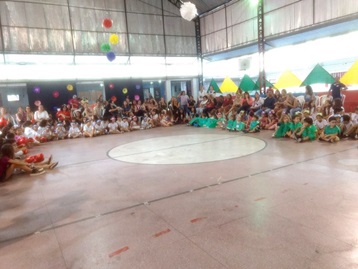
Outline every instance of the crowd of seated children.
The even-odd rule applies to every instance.
[[[336,118],[336,125],[340,130],[337,137],[357,139],[357,119],[358,107],[354,113],[349,115],[342,110],[340,101],[336,99],[333,106],[327,98],[327,104],[317,108],[312,101],[316,99],[310,87],[306,87],[306,103],[301,107],[303,111],[297,110],[297,98],[284,90],[280,91],[268,89],[266,99],[262,98],[257,91],[253,97],[239,89],[233,99],[230,94],[220,99],[210,94],[203,95],[196,103],[192,96],[187,97],[183,91],[179,97],[172,97],[167,104],[163,97],[158,103],[151,97],[142,103],[141,100],[132,100],[128,97],[124,100],[122,106],[117,104],[115,99],[103,101],[100,97],[93,106],[75,96],[57,112],[54,118],[50,115],[46,119],[37,117],[39,121],[29,121],[27,115],[25,121],[18,125],[17,136],[29,138],[35,143],[72,138],[87,137],[94,137],[109,134],[122,134],[128,132],[159,127],[168,127],[178,124],[186,123],[193,126],[211,128],[218,128],[231,131],[256,132],[263,130],[272,130],[275,138],[288,137],[303,141],[313,140],[311,136],[306,140],[307,131],[303,131],[311,121],[305,118],[309,118],[313,121],[310,130],[316,128],[316,138],[320,137],[324,141],[334,142],[339,140],[324,136],[331,130],[326,130],[332,118]],[[26,115],[33,113],[26,108],[25,112],[20,109],[19,113],[25,114],[20,118],[24,120]],[[3,115],[9,118],[6,109],[0,109],[0,123]],[[37,114],[45,113],[43,105],[39,105]],[[181,106],[180,98],[182,102],[185,107]]]
[[[244,93],[238,91],[231,107],[213,109],[208,113],[198,114],[190,120],[188,125],[200,127],[215,128],[215,127],[230,131],[257,132],[261,130],[270,130],[274,131],[272,137],[279,138],[292,138],[299,142],[313,141],[317,139],[333,143],[339,141],[340,138],[345,138],[358,139],[358,125],[357,120],[358,108],[351,114],[345,113],[341,105],[340,100],[335,100],[334,105],[328,99],[323,107],[316,107],[315,101],[316,99],[312,91],[312,87],[306,87],[305,102],[302,106],[298,108],[299,101],[292,94],[285,91],[280,92],[276,90],[275,94],[269,88],[266,99],[262,102],[260,95],[256,92],[254,98],[248,97],[248,93]],[[335,124],[334,131],[329,128]]]

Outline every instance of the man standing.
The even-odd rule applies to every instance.
[[[332,96],[333,100],[338,99],[342,99],[341,91],[344,90],[348,89],[347,88],[344,84],[340,82],[338,76],[335,80],[335,81],[331,86],[327,95],[328,97],[330,94],[330,92],[332,92]]]

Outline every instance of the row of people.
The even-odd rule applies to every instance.
[[[348,114],[343,113],[331,115],[328,120],[324,119],[321,113],[311,114],[309,110],[304,110],[303,113],[297,111],[292,119],[290,114],[283,113],[279,119],[277,115],[273,110],[268,113],[262,111],[261,118],[255,113],[251,112],[247,114],[243,111],[237,114],[233,113],[227,117],[219,111],[214,110],[210,112],[208,118],[203,114],[199,117],[194,118],[187,124],[198,127],[217,128],[225,129],[231,131],[258,132],[261,130],[274,130],[273,137],[280,138],[286,137],[289,138],[302,139],[298,141],[314,140],[319,137],[326,141],[327,139],[332,142],[331,136],[333,128],[336,134],[333,141],[338,141],[338,137],[358,139],[358,106],[354,113]],[[334,129],[332,125],[336,126]]]

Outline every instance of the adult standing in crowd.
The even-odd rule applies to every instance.
[[[341,91],[344,90],[348,89],[347,88],[344,84],[340,82],[338,76],[335,80],[335,81],[331,86],[327,94],[329,96],[331,93],[332,95],[333,100],[337,99],[341,100],[342,99],[342,95]]]

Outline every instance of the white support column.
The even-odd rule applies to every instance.
[[[171,97],[171,82],[170,80],[166,80],[165,82],[165,86],[166,102],[167,102],[171,99],[172,95]]]

